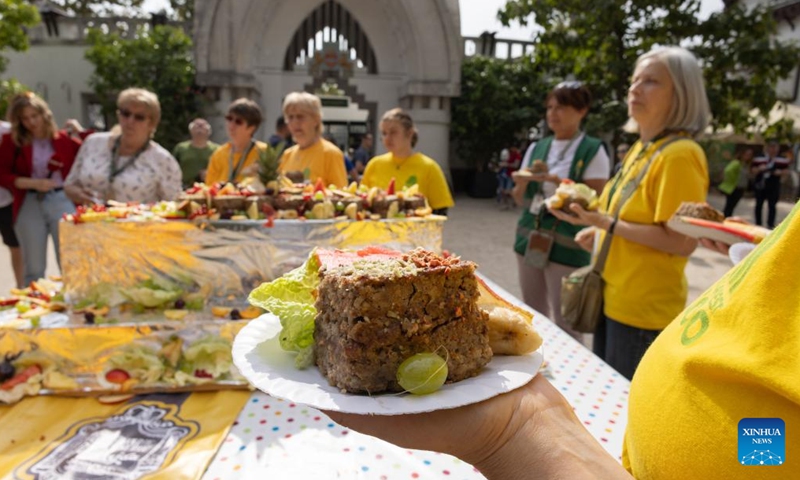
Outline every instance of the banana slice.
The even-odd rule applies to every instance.
[[[489,317],[488,327],[489,331],[489,342],[494,355],[523,355],[534,351],[540,347],[543,342],[542,338],[532,325],[529,319],[512,309],[500,306],[482,307]]]

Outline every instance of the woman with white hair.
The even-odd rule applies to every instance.
[[[284,174],[313,183],[321,180],[326,187],[331,184],[341,188],[347,185],[347,174],[342,151],[334,144],[322,138],[323,125],[320,99],[314,95],[304,92],[293,92],[286,96],[283,105],[284,116],[292,137],[296,144],[283,153],[279,167],[279,171]]]
[[[109,200],[147,203],[176,199],[181,191],[181,170],[176,160],[167,150],[152,140],[161,116],[160,104],[156,95],[144,89],[132,88],[120,92],[117,101],[117,117],[119,125],[107,133],[95,133],[86,138],[78,154],[75,164],[65,182],[64,188],[67,195],[77,204],[104,203]]]
[[[631,384],[626,431],[622,451],[622,463],[588,432],[573,408],[544,375],[537,375],[526,386],[465,407],[401,416],[327,413],[337,423],[407,448],[449,453],[475,466],[488,479],[564,478],[569,479],[705,479],[794,478],[797,471],[789,459],[800,459],[800,442],[784,440],[800,427],[800,383],[796,378],[800,367],[796,353],[800,347],[800,282],[793,267],[800,260],[800,204],[748,257],[672,320],[647,352]],[[657,50],[639,59],[629,95],[631,117],[638,122],[643,141],[634,146],[622,169],[630,169],[637,150],[652,149],[661,130],[679,126],[690,134],[701,130],[708,116],[697,64],[689,53],[675,49]],[[647,171],[658,176],[641,183],[648,202],[666,202],[661,187],[685,191],[680,182],[704,183],[694,177],[701,161],[690,139],[672,143]],[[674,269],[654,255],[667,249],[656,224],[646,223],[647,205],[640,202],[617,223],[614,242],[624,239],[654,264],[643,267],[636,261],[643,275],[668,274]],[[678,123],[653,123],[642,112],[653,104],[651,95],[660,92],[672,99]],[[628,298],[639,307],[644,301],[658,303],[664,296],[650,292],[646,299]],[[594,408],[611,408],[609,396]],[[667,72],[649,69],[653,64],[664,66]],[[639,231],[634,241],[628,239],[634,229]],[[681,172],[676,182],[672,168]],[[584,218],[589,218],[583,210],[575,209]],[[685,254],[689,246],[673,255]],[[599,217],[592,217],[601,229]]]
[[[710,120],[710,110],[699,65],[695,57],[685,49],[677,47],[661,47],[641,56],[637,61],[628,94],[629,123],[625,128],[639,133],[640,138],[630,149],[618,173],[606,185],[600,199],[600,211],[590,213],[574,203],[571,207],[575,216],[557,211],[551,212],[562,221],[587,227],[576,234],[575,240],[588,251],[602,244],[605,236],[613,234],[604,270],[604,318],[598,327],[594,340],[594,352],[630,380],[644,353],[656,337],[685,306],[688,293],[684,271],[688,258],[697,246],[697,241],[669,229],[665,224],[683,202],[704,202],[710,185],[705,152],[693,139],[705,129]],[[635,180],[641,175],[640,183],[636,187]]]

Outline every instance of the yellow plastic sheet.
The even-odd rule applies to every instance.
[[[49,397],[30,398],[12,406],[0,408],[0,479],[114,478],[119,480],[145,478],[152,480],[199,479],[215,454],[236,417],[249,398],[249,392],[223,392],[163,395],[136,397],[122,404],[104,405],[92,398],[72,399]]]
[[[61,221],[60,229],[62,269],[67,299],[73,302],[86,298],[99,288],[106,290],[124,288],[154,277],[160,277],[208,293],[210,297],[222,298],[233,295],[244,299],[254,287],[265,281],[271,281],[303,263],[314,247],[343,248],[357,248],[372,245],[382,245],[400,250],[422,247],[437,252],[441,251],[443,225],[446,217],[431,216],[424,218],[370,221],[324,220],[276,220],[271,228],[262,221],[219,221],[207,223],[194,223],[190,221],[146,222],[123,221],[76,224]]]

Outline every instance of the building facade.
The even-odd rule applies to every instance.
[[[348,146],[353,146],[365,131],[376,133],[381,113],[398,106],[408,109],[419,130],[419,149],[438,161],[447,173],[451,98],[458,95],[463,48],[457,0],[370,0],[197,0],[195,4],[194,31],[198,84],[213,90],[217,112],[223,112],[230,101],[241,96],[256,99],[265,111],[265,134],[269,134],[281,110],[282,99],[293,90],[324,94],[324,121],[329,124],[328,131],[342,144],[341,128],[333,129],[329,126],[351,125]],[[218,113],[212,120],[219,131],[223,119]],[[383,150],[379,141],[375,143],[377,154]]]
[[[365,132],[377,133],[379,116],[398,105],[408,110],[419,129],[418,149],[438,161],[445,172],[449,172],[450,99],[460,94],[460,72],[464,46],[461,34],[458,0],[195,0],[193,32],[198,85],[206,87],[214,103],[209,115],[216,140],[224,140],[224,114],[230,101],[243,96],[257,101],[265,112],[265,121],[257,135],[261,138],[269,137],[280,114],[283,98],[292,91],[308,91],[323,96],[326,129],[342,147],[354,146]],[[117,18],[89,19],[56,17],[57,32],[44,22],[28,31],[32,46],[26,53],[10,52],[7,74],[34,88],[47,99],[60,122],[73,117],[91,125],[96,116],[89,80],[93,67],[84,57],[86,31],[92,26],[111,31],[135,32],[138,25],[150,20]],[[375,154],[384,151],[380,142],[375,142]]]

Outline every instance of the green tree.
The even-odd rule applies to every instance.
[[[18,51],[24,51],[28,49],[29,43],[25,28],[34,26],[40,22],[40,17],[36,8],[22,0],[0,0],[0,53],[7,48]],[[4,71],[8,60],[0,55],[0,74]]]
[[[87,37],[90,45],[85,56],[95,67],[90,83],[101,102],[106,118],[112,118],[116,109],[116,95],[127,87],[145,88],[156,93],[161,103],[162,119],[155,136],[157,142],[169,149],[187,136],[186,127],[192,119],[199,116],[201,97],[194,89],[195,68],[192,57],[192,41],[181,29],[167,26],[159,26],[152,29],[140,29],[135,38],[126,40],[115,34],[104,34],[98,30],[92,30]]]
[[[589,9],[583,0],[510,0],[498,14],[498,18],[506,25],[515,20],[526,26],[531,15],[541,31],[536,36],[535,60],[541,69],[555,76],[573,76],[588,83],[600,104],[599,114],[591,119],[605,131],[617,131],[627,116],[625,102],[629,81],[636,58],[656,45],[683,45],[694,52],[703,66],[709,100],[714,116],[713,127],[732,125],[738,133],[759,122],[748,114],[755,107],[766,116],[776,101],[775,87],[778,80],[787,76],[797,64],[800,51],[796,46],[772,39],[777,26],[768,8],[757,7],[749,11],[737,2],[704,20],[699,18],[700,0],[596,0]]]
[[[172,10],[172,16],[175,20],[182,21],[191,21],[193,17],[194,7],[194,0],[170,0],[170,6]]]
[[[535,126],[544,116],[543,102],[550,85],[544,84],[531,58],[524,58],[513,62],[480,56],[475,56],[464,59],[461,72],[461,96],[452,100],[452,110],[451,139],[455,142],[456,152],[459,157],[478,167],[485,166],[493,154],[519,141],[530,127]]]
[[[29,91],[31,89],[16,80],[12,78],[8,80],[0,80],[0,120],[5,120],[5,115],[7,111],[11,97],[16,94]]]

